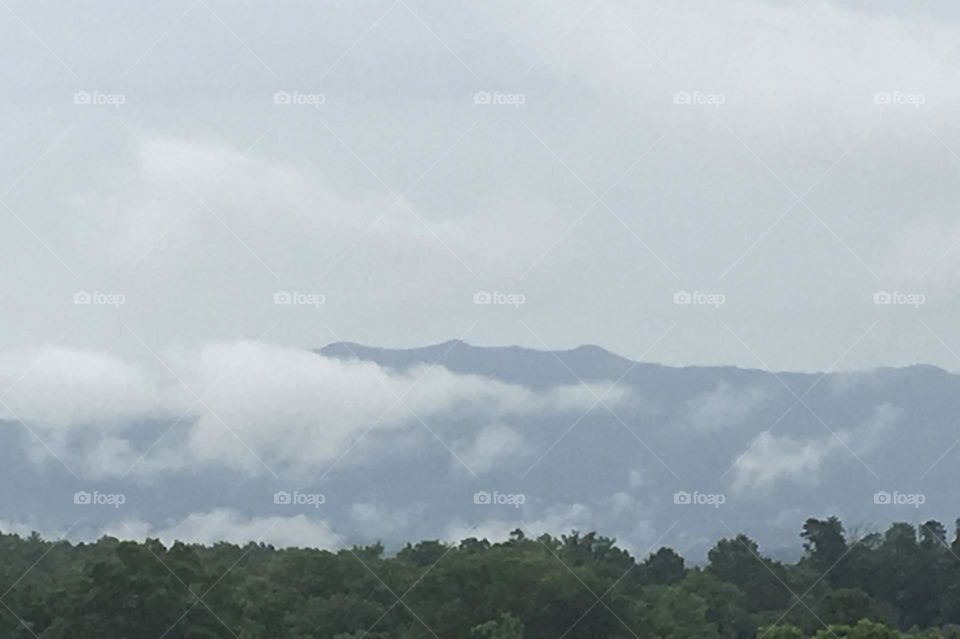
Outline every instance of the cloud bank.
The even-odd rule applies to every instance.
[[[89,478],[145,476],[221,468],[250,475],[305,476],[318,473],[333,464],[359,464],[425,441],[432,433],[453,438],[447,425],[451,414],[479,425],[473,441],[462,444],[462,459],[472,472],[488,472],[501,461],[524,452],[523,437],[508,425],[512,419],[587,410],[604,389],[583,385],[558,387],[540,393],[480,376],[455,374],[440,366],[420,366],[399,374],[369,362],[330,358],[311,352],[255,342],[216,343],[169,352],[159,377],[104,353],[55,348],[44,351],[0,354],[0,385],[7,389],[2,416],[11,424],[23,422],[36,437],[26,437],[35,460],[54,464],[60,458],[72,471]],[[606,398],[615,405],[627,392],[616,388]]]

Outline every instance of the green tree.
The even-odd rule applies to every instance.
[[[774,626],[760,627],[758,630],[758,636],[767,639],[804,639],[805,636],[801,630],[794,626],[787,624],[783,625],[779,624]]]
[[[757,611],[767,609],[787,609],[792,592],[785,584],[788,575],[781,565],[761,556],[757,544],[747,536],[741,534],[732,539],[721,539],[708,553],[709,562],[706,571],[724,581],[733,584],[745,593],[749,611]]]
[[[504,613],[499,618],[471,628],[471,639],[523,639],[523,625],[519,620],[508,613]]]
[[[668,585],[676,583],[683,579],[685,571],[684,559],[671,548],[662,547],[643,561],[639,568],[642,582],[647,584]]]

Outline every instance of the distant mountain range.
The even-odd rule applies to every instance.
[[[630,396],[617,405],[595,407],[569,432],[570,422],[532,420],[514,427],[535,443],[534,454],[551,451],[518,483],[547,503],[586,503],[597,518],[594,527],[640,541],[678,522],[668,536],[673,543],[699,553],[699,545],[731,530],[746,530],[770,549],[796,547],[796,536],[805,517],[838,514],[852,530],[861,532],[881,527],[891,520],[917,521],[936,516],[951,525],[960,512],[960,496],[954,487],[960,482],[960,376],[926,365],[848,373],[779,373],[732,367],[672,367],[632,361],[591,344],[565,351],[542,351],[516,347],[475,347],[458,340],[414,349],[387,349],[337,342],[318,351],[325,356],[368,361],[400,371],[423,365],[440,365],[457,374],[482,376],[536,390],[581,383],[622,386]],[[722,494],[725,503],[715,508],[673,503],[674,492]],[[496,478],[508,485],[516,482],[516,473],[505,472]],[[890,504],[875,503],[875,493],[891,493]]]
[[[26,430],[0,428],[0,526],[90,536],[106,531],[123,536],[149,534],[197,538],[256,536],[257,524],[274,522],[277,543],[310,544],[385,542],[389,548],[410,539],[503,536],[519,526],[531,533],[596,530],[643,554],[651,546],[670,545],[698,560],[718,537],[746,531],[769,554],[796,553],[798,533],[805,517],[837,514],[856,533],[882,528],[891,521],[921,522],[935,517],[949,526],[960,513],[960,445],[960,377],[935,367],[916,366],[851,373],[779,373],[729,367],[672,367],[632,361],[593,345],[555,352],[515,347],[480,347],[452,341],[415,349],[388,349],[338,342],[313,352],[335,376],[302,383],[292,397],[255,403],[264,437],[309,437],[280,449],[250,445],[272,471],[203,464],[209,450],[178,470],[149,475],[74,477],[49,459],[38,463],[36,444]],[[323,460],[295,473],[284,462],[362,408],[373,389],[356,394],[336,384],[359,368],[396,389],[399,414],[387,429],[373,418],[331,443],[336,453],[320,448]],[[192,423],[140,420],[128,442],[149,461],[169,442],[191,441]],[[123,508],[81,508],[64,497],[78,490],[125,494]],[[291,436],[288,420],[304,418],[292,403],[303,402],[317,417]],[[289,493],[292,503],[276,502],[274,493]],[[324,494],[320,504],[302,494]],[[161,445],[149,445],[169,427]],[[331,385],[330,398],[316,400]],[[235,443],[225,432],[222,445]]]

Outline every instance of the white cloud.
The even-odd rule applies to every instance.
[[[30,423],[35,423],[53,433],[73,428],[93,429],[108,432],[123,426],[125,421],[159,409],[160,403],[155,390],[138,369],[104,353],[54,347],[47,349],[0,351],[0,386],[5,390],[4,401],[13,412],[0,409],[2,417],[12,419],[15,415]]]
[[[620,492],[598,501],[596,508],[582,503],[560,504],[546,508],[539,516],[522,515],[486,519],[472,527],[460,519],[447,524],[443,537],[452,544],[471,537],[497,542],[507,540],[511,532],[519,527],[530,539],[545,533],[558,538],[575,530],[581,533],[595,532],[607,536],[613,535],[619,547],[632,553],[641,552],[663,532],[658,533],[654,520],[649,518],[650,514],[642,508],[639,499],[626,493]],[[630,522],[625,529],[621,522]]]
[[[143,476],[208,467],[224,467],[251,473],[307,474],[340,459],[361,436],[362,443],[340,463],[350,464],[413,444],[421,433],[419,420],[455,412],[486,426],[463,451],[480,469],[490,470],[499,458],[518,453],[523,438],[497,422],[502,418],[585,409],[594,402],[593,390],[582,387],[561,387],[543,393],[477,376],[455,374],[442,367],[417,367],[400,374],[367,362],[330,358],[308,351],[252,342],[232,342],[173,350],[167,357],[176,380],[152,376],[108,354],[56,349],[44,355],[0,353],[0,381],[13,386],[6,401],[35,431],[44,443],[31,442],[33,454],[41,459],[50,450],[78,472],[90,477],[116,476],[132,468],[134,474]],[[143,431],[143,423],[152,420],[177,431],[160,439],[145,458],[138,461],[158,433]],[[615,389],[611,402],[627,395]]]
[[[27,537],[35,531],[39,533],[46,539],[56,539],[60,538],[63,532],[62,530],[51,532],[46,531],[44,527],[35,522],[28,522],[21,520],[6,520],[0,520],[0,532],[7,534],[15,534],[23,537]]]
[[[5,391],[0,411],[0,418],[25,423],[31,431],[23,440],[31,457],[38,462],[52,453],[64,461],[71,458],[80,460],[80,467],[71,470],[97,476],[107,468],[127,468],[137,457],[124,433],[144,419],[166,417],[176,406],[165,406],[158,390],[140,369],[104,353],[57,347],[38,349],[0,352],[0,385]]]
[[[164,526],[155,526],[136,519],[126,520],[104,527],[100,533],[123,539],[143,540],[148,537],[157,538],[168,545],[176,541],[209,545],[222,541],[243,545],[250,541],[267,543],[280,547],[307,547],[333,549],[343,546],[341,540],[323,521],[310,518],[302,514],[286,517],[276,516],[248,517],[228,509],[218,509],[204,513],[192,513],[180,521]]]
[[[304,168],[273,159],[251,157],[226,145],[166,137],[152,137],[144,140],[137,152],[137,160],[113,186],[114,192],[105,198],[99,190],[83,196],[76,204],[90,221],[89,231],[105,251],[101,254],[119,267],[129,267],[142,259],[155,268],[169,272],[186,269],[208,257],[212,248],[206,240],[225,231],[223,224],[233,228],[263,228],[264,234],[250,242],[284,238],[304,249],[316,239],[323,238],[322,252],[333,255],[345,249],[392,204],[392,196],[374,195],[357,198],[343,196]],[[408,233],[415,228],[408,224],[406,229],[387,219],[382,233]],[[82,234],[74,237],[77,242],[94,242],[94,238]],[[202,193],[209,210],[195,201]],[[281,247],[270,244],[269,254]],[[283,250],[295,248],[289,244]]]
[[[292,516],[248,516],[229,509],[219,508],[206,512],[194,512],[181,519],[159,523],[151,523],[135,517],[120,518],[96,527],[75,524],[66,528],[38,524],[31,520],[0,520],[0,531],[25,537],[36,530],[46,540],[65,539],[74,542],[93,542],[105,535],[125,540],[142,541],[147,538],[159,539],[168,546],[177,541],[209,545],[224,541],[240,545],[251,542],[272,544],[277,547],[309,547],[333,550],[343,546],[343,541],[325,521],[300,514]]]
[[[360,434],[371,433],[363,442],[375,448],[378,434],[386,436],[408,426],[419,432],[419,420],[451,412],[487,419],[508,415],[554,412],[549,396],[477,376],[453,374],[443,367],[418,367],[401,374],[389,372],[371,363],[322,357],[309,352],[251,343],[206,346],[188,354],[191,367],[184,378],[192,388],[208,388],[226,374],[230,381],[215,386],[205,399],[205,405],[190,433],[188,448],[191,459],[257,472],[259,463],[245,447],[251,448],[269,468],[297,473],[310,471],[339,458]],[[224,422],[246,446],[224,446]],[[492,431],[489,439],[482,439],[476,453],[481,457],[504,431]],[[580,408],[593,402],[589,391],[572,389],[565,392],[578,398]]]
[[[584,533],[594,529],[596,525],[590,508],[582,503],[552,506],[546,510],[543,515],[535,519],[525,519],[521,517],[486,519],[473,527],[459,520],[452,522],[445,528],[444,539],[453,542],[472,537],[494,541],[502,541],[508,538],[511,531],[520,528],[529,537],[535,537],[545,533],[556,536],[569,533],[574,529]]]
[[[358,533],[365,537],[382,537],[386,535],[396,535],[396,531],[406,528],[418,520],[426,508],[426,504],[419,503],[408,506],[393,508],[377,501],[354,503],[350,509],[350,518],[358,527]]]
[[[467,467],[474,472],[482,474],[490,471],[509,459],[516,457],[524,452],[525,446],[523,437],[514,430],[504,425],[497,424],[486,428],[477,434],[473,441],[457,452],[458,456]]]
[[[743,490],[749,488],[763,488],[769,490],[778,480],[791,479],[805,483],[816,483],[821,466],[828,456],[843,445],[831,436],[804,441],[799,441],[787,436],[778,437],[764,431],[752,442],[750,448],[734,463],[735,475],[733,486],[735,490]]]
[[[885,429],[894,423],[902,412],[885,402],[875,408],[872,415],[862,423],[854,427],[839,429],[822,437],[800,440],[787,436],[776,436],[768,432],[762,432],[736,460],[733,466],[734,474],[732,486],[735,491],[769,492],[780,481],[791,481],[803,484],[815,484],[819,481],[824,464],[829,460],[844,460],[844,456],[849,456],[849,462],[858,463],[855,457],[861,457],[875,446]]]
[[[725,381],[721,381],[714,389],[703,393],[687,402],[686,411],[686,419],[698,429],[704,431],[714,431],[737,425],[749,416],[762,405],[767,395],[766,391],[759,387],[735,388]]]

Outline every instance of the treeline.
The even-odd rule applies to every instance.
[[[265,544],[199,546],[177,543],[169,547],[153,539],[140,543],[104,538],[93,544],[53,543],[33,536],[0,535],[0,638],[58,639],[190,639],[234,637],[238,639],[649,639],[754,639],[816,639],[960,638],[960,537],[947,538],[945,527],[934,520],[918,526],[897,522],[884,533],[847,536],[840,521],[808,519],[801,533],[805,555],[795,565],[765,558],[755,542],[743,535],[719,541],[709,552],[707,565],[692,568],[674,551],[665,547],[638,561],[608,538],[592,533],[528,538],[518,529],[502,544],[469,538],[454,546],[426,540],[387,557],[379,544],[331,552],[311,549],[277,549]]]

